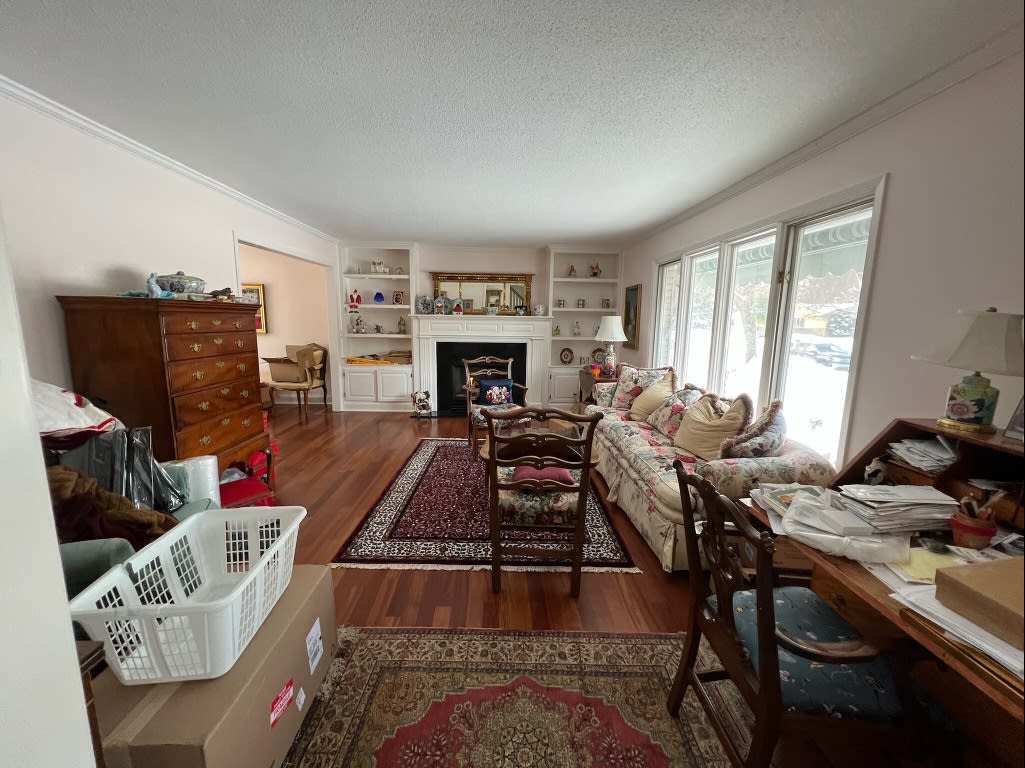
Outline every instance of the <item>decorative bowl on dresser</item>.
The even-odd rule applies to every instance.
[[[266,449],[270,437],[263,431],[254,304],[120,297],[58,296],[64,312],[73,387],[131,427],[151,426],[154,457],[161,461],[217,454],[219,473],[234,461],[243,461],[255,450]]]

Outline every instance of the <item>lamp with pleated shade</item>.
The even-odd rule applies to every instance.
[[[605,315],[601,319],[596,335],[595,340],[607,343],[607,348],[602,365],[602,374],[610,376],[615,374],[617,361],[614,349],[615,342],[627,341],[627,337],[624,331],[621,317],[617,315]]]
[[[1022,377],[1025,373],[1025,355],[1022,332],[1023,314],[1001,313],[991,307],[984,311],[970,311],[962,310],[958,312],[959,328],[932,349],[922,354],[912,355],[913,359],[922,360],[950,367],[974,371],[950,388],[944,417],[938,420],[939,425],[951,429],[975,432],[991,432],[995,430],[992,424],[999,396],[999,392],[982,373]]]

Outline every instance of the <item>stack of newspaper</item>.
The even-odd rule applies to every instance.
[[[881,532],[912,532],[922,530],[941,530],[950,528],[950,517],[958,508],[957,500],[931,486],[921,485],[843,485],[840,489],[849,510]]]
[[[907,439],[890,444],[889,449],[894,456],[910,466],[932,473],[941,472],[955,462],[957,458],[956,452],[943,436],[937,436],[929,440],[917,439]]]
[[[786,515],[796,494],[801,493],[808,494],[815,499],[814,511],[806,510],[799,516],[802,523],[824,531],[842,536],[857,536],[870,535],[878,533],[872,524],[851,512],[848,507],[848,500],[834,491],[823,487],[798,484],[782,484],[760,483],[758,489],[751,489],[751,499],[770,514],[775,513],[782,517]]]

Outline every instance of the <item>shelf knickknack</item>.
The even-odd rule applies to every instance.
[[[516,306],[531,307],[531,285],[533,274],[521,273],[464,273],[432,272],[434,297],[445,297],[453,301],[461,299],[465,314],[485,314],[487,307],[498,308],[497,313],[503,315],[516,315]]]

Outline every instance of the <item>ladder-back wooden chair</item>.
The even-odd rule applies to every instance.
[[[679,459],[675,463],[683,509],[685,543],[689,564],[707,563],[708,572],[694,566],[688,573],[690,589],[685,645],[667,705],[670,714],[677,717],[687,687],[694,691],[713,725],[733,766],[750,768],[768,766],[779,741],[785,766],[844,765],[885,765],[895,745],[896,723],[903,717],[895,680],[889,665],[827,603],[806,587],[780,585],[773,566],[774,547],[770,533],[756,531],[745,513],[700,475],[687,473]],[[705,684],[726,679],[733,681],[755,716],[748,749],[732,741]],[[723,665],[713,670],[695,670],[700,638],[704,637]],[[736,547],[752,547],[756,558],[753,588],[747,583]],[[692,490],[699,496],[705,519],[699,523],[692,500]]]
[[[486,425],[481,412],[482,407],[498,410],[524,406],[527,387],[514,381],[512,372],[513,358],[503,358],[492,356],[484,356],[471,359],[462,359],[465,382],[463,388],[466,397],[468,442],[471,455],[476,455],[478,448],[478,435],[486,434]]]
[[[517,556],[566,560],[571,564],[571,596],[579,596],[584,543],[586,539],[586,508],[590,485],[590,470],[597,463],[592,457],[594,430],[604,414],[582,415],[551,408],[517,408],[498,411],[486,408],[483,413],[487,431],[487,444],[484,453],[488,483],[492,556],[492,587],[495,594],[501,590],[501,563]],[[547,532],[556,534],[556,541],[532,542],[523,537],[523,533]]]

